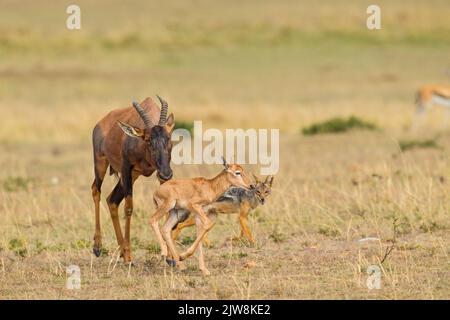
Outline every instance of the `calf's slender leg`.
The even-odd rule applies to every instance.
[[[169,216],[162,228],[162,236],[165,241],[168,248],[170,254],[173,260],[167,260],[166,261],[170,264],[172,264],[172,261],[174,265],[176,265],[178,269],[182,270],[186,269],[185,265],[181,262],[174,242],[172,238],[172,230],[174,226],[178,223],[178,217],[176,211],[174,212],[169,214]]]
[[[159,220],[173,208],[175,204],[175,200],[162,200],[156,203],[157,209],[151,217],[149,221],[156,235],[157,239],[160,244],[161,252],[161,256],[165,259],[168,254],[168,250],[167,245],[162,236],[161,231],[159,227]]]
[[[215,222],[208,218],[208,217],[204,211],[203,212],[202,206],[197,204],[193,204],[189,210],[197,214],[197,215],[201,222],[198,231],[196,240],[193,243],[185,252],[180,255],[180,260],[185,260],[185,259],[193,254],[197,248],[199,244],[203,239],[204,235],[213,227]]]
[[[204,258],[203,245],[202,241],[201,240],[198,246],[198,254],[199,268],[203,274],[207,276],[211,274],[209,270],[207,268],[205,264]],[[196,225],[197,233],[198,235],[201,231],[201,222],[199,218],[198,217],[195,219]]]

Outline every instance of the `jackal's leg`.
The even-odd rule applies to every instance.
[[[102,159],[96,158],[94,161],[94,166],[95,178],[91,188],[95,209],[95,229],[94,240],[93,253],[98,257],[100,256],[102,244],[101,237],[100,214],[100,208],[101,188],[103,181],[105,175],[107,170],[108,165],[108,161],[106,159]]]
[[[179,234],[184,228],[189,227],[195,225],[195,217],[190,217],[189,219],[183,222],[179,223],[176,227],[172,232],[172,239],[176,240],[178,238]],[[205,245],[209,247],[210,246],[210,242],[208,238],[208,235],[206,234],[203,239],[203,241],[205,244]]]
[[[195,219],[194,217],[190,217],[185,221],[177,224],[177,225],[173,231],[172,232],[172,239],[176,240],[178,238],[179,234],[184,228],[189,227],[195,225]]]
[[[195,251],[205,235],[214,225],[215,221],[210,219],[203,210],[201,205],[192,205],[189,211],[196,213],[196,220],[198,217],[200,226],[197,233],[197,238],[193,243],[185,252],[180,255],[180,260],[183,260],[192,255]]]
[[[248,227],[248,215],[250,210],[250,206],[243,204],[242,205],[240,211],[239,218],[241,229],[241,239],[244,235],[252,244],[256,242],[255,241],[253,236],[249,228]]]

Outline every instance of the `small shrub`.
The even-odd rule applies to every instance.
[[[223,254],[222,256],[223,258],[232,259],[239,259],[244,258],[248,256],[248,254],[244,252],[236,252],[238,253],[227,254]]]
[[[190,236],[184,236],[180,242],[181,244],[186,246],[192,244],[195,240],[195,238]]]
[[[446,226],[435,221],[423,221],[420,226],[420,229],[425,233],[431,233],[440,230],[445,230],[446,228]]]
[[[155,243],[156,242],[152,242],[142,247],[142,249],[144,249],[150,253],[151,254],[156,254],[160,253],[160,249],[159,244]]]
[[[277,229],[274,229],[270,235],[269,234],[269,239],[273,240],[276,243],[280,243],[286,241],[287,238],[285,234],[281,232]]]
[[[339,133],[348,131],[352,129],[359,129],[374,130],[378,127],[374,124],[358,118],[354,116],[348,117],[350,118],[345,119],[337,117],[330,119],[326,121],[314,124],[308,127],[303,128],[302,131],[303,135],[309,136],[311,135],[333,133]]]
[[[78,249],[78,250],[82,249],[91,248],[91,242],[85,239],[81,239],[74,241],[71,245],[71,247],[74,249]]]
[[[322,234],[329,237],[338,237],[341,233],[339,229],[333,228],[329,226],[323,226],[319,227],[318,233]]]
[[[4,180],[3,181],[3,187],[5,191],[10,192],[14,192],[24,190],[22,191],[27,191],[33,179],[21,177],[20,176],[18,177],[8,177]]]
[[[23,257],[25,257],[27,253],[27,250],[25,242],[22,239],[14,238],[9,241],[9,249],[17,255]]]
[[[408,140],[400,141],[399,144],[401,151],[405,151],[418,148],[427,148],[442,149],[442,147],[437,144],[435,140],[431,139],[427,139],[425,140]]]
[[[39,254],[40,253],[46,250],[47,250],[47,246],[39,240],[36,240],[35,245],[36,252]]]

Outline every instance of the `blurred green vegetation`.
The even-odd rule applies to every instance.
[[[99,118],[111,109],[129,105],[132,100],[160,94],[166,98],[177,119],[205,119],[209,126],[219,127],[240,126],[276,127],[288,131],[331,117],[357,115],[391,127],[402,126],[416,88],[426,82],[446,82],[450,48],[450,2],[441,0],[378,1],[382,11],[382,30],[367,30],[366,23],[368,1],[342,0],[337,6],[335,1],[260,0],[215,2],[205,0],[135,1],[130,5],[118,0],[76,1],[81,9],[81,30],[68,30],[65,25],[69,1],[18,1],[5,0],[0,3],[0,99],[5,125],[0,128],[0,144],[7,145],[51,141],[76,143],[89,141],[91,128]],[[394,111],[388,119],[382,116]],[[275,107],[278,112],[267,115]]]
[[[339,133],[348,131],[354,129],[359,129],[374,130],[378,127],[373,123],[366,121],[354,116],[345,119],[338,117],[327,120],[326,121],[314,124],[311,125],[302,129],[302,133],[305,135],[311,135],[331,133]]]
[[[399,142],[400,149],[403,151],[420,148],[427,148],[442,149],[442,147],[437,143],[435,139],[425,139],[423,140],[403,140]]]

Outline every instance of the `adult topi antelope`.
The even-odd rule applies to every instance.
[[[95,230],[93,252],[98,257],[102,248],[100,221],[100,196],[102,183],[109,165],[111,174],[119,174],[120,180],[107,198],[107,202],[112,220],[118,244],[121,249],[121,254],[125,262],[131,262],[130,229],[131,219],[133,208],[132,188],[135,181],[141,175],[149,177],[157,170],[157,176],[161,183],[172,178],[172,171],[170,165],[172,144],[171,139],[171,134],[174,128],[174,117],[172,113],[167,117],[168,103],[158,96],[161,106],[161,110],[150,98],[146,98],[141,104],[133,101],[133,107],[114,110],[101,119],[94,128],[92,137],[93,141],[94,167],[95,178],[92,187],[92,194],[95,206]],[[125,234],[123,237],[119,219],[118,207],[125,197]]]

